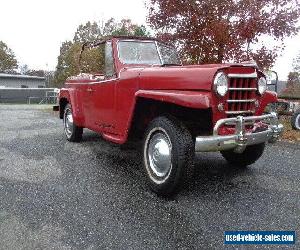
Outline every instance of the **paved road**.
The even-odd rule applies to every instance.
[[[263,157],[249,169],[243,171],[230,168],[219,154],[199,154],[196,159],[195,181],[173,199],[169,200],[159,198],[145,187],[145,180],[140,169],[140,158],[138,150],[122,150],[118,147],[104,141],[96,134],[85,130],[82,144],[70,143],[65,140],[62,129],[62,122],[50,112],[37,107],[0,105],[0,249],[162,249],[236,249],[236,246],[223,246],[223,230],[295,230],[300,234],[300,145],[281,142],[268,147]],[[254,247],[240,246],[238,249],[253,249]],[[295,248],[300,246],[299,237]],[[281,245],[278,249],[284,249]]]

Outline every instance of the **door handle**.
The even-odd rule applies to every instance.
[[[95,91],[91,88],[87,88],[87,92],[90,92],[91,93]]]

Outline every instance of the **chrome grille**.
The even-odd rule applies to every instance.
[[[255,113],[255,102],[257,99],[256,93],[257,91],[257,78],[251,77],[229,77],[229,90],[227,102],[226,107],[226,114],[230,117],[240,115],[245,115],[243,116],[251,115]]]

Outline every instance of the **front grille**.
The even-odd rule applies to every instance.
[[[257,78],[229,78],[229,90],[227,102],[226,107],[226,114],[230,117],[240,115],[247,116],[255,114],[255,102],[257,99]]]

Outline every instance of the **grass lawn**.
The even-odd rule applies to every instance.
[[[284,126],[284,131],[281,138],[283,140],[285,140],[297,142],[299,143],[300,141],[300,131],[298,130],[293,130],[291,126],[291,116],[280,116],[280,121]]]

